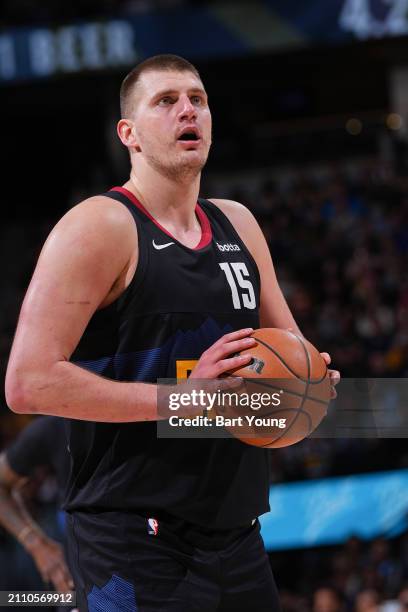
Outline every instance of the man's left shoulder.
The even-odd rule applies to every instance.
[[[249,209],[244,205],[236,201],[226,199],[210,198],[209,201],[219,208],[235,226],[242,227],[244,228],[246,223],[256,223],[255,219],[253,215]]]
[[[213,198],[209,198],[209,201],[214,204],[224,212],[230,212],[233,214],[245,212],[252,215],[247,207],[241,203],[232,200],[226,199]]]

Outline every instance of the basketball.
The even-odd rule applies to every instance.
[[[318,426],[326,414],[330,398],[330,382],[326,364],[319,352],[312,344],[303,338],[287,330],[272,328],[262,328],[254,331],[252,337],[256,339],[257,345],[241,352],[241,354],[251,354],[254,358],[248,365],[230,373],[245,380],[246,391],[256,409],[249,406],[238,426],[227,427],[233,435],[248,444],[266,448],[278,448],[292,445],[309,436]],[[268,393],[274,400],[272,406],[266,402],[261,405],[253,399],[259,400],[262,393],[267,401]]]

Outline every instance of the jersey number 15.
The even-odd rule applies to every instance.
[[[244,262],[234,262],[226,263],[219,263],[220,268],[222,269],[226,277],[226,279],[230,287],[234,309],[240,309],[243,307],[249,309],[256,309],[256,299],[252,283],[248,278],[250,275]]]

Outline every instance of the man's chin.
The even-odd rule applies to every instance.
[[[179,173],[184,174],[190,172],[200,172],[205,165],[208,157],[201,152],[190,150],[192,151],[186,150],[179,158],[176,164],[174,164],[173,169],[175,173]]]
[[[156,159],[150,159],[151,164],[160,174],[176,180],[185,179],[190,179],[194,178],[199,174],[206,163],[208,155],[204,154],[203,151],[191,150],[187,150],[179,154],[176,159],[172,160],[168,158],[165,163],[162,163]]]
[[[205,164],[206,160],[207,160],[208,154],[204,153],[204,151],[199,149],[200,148],[194,148],[190,149],[186,149],[178,154],[181,160],[194,160],[201,161],[201,163]]]

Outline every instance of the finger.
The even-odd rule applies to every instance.
[[[329,370],[330,383],[334,386],[338,384],[339,383],[341,378],[340,373],[339,371],[333,370]]]
[[[217,377],[226,372],[232,372],[236,369],[243,367],[249,363],[250,363],[252,359],[252,355],[246,354],[248,355],[241,355],[221,360],[216,364],[217,372]]]
[[[225,343],[234,341],[245,337],[248,336],[253,333],[254,329],[252,328],[244,328],[224,335],[216,342],[215,342],[213,346],[218,346]]]
[[[331,361],[331,359],[330,355],[326,352],[323,352],[319,354],[321,355],[321,356],[324,360],[326,364],[326,365],[330,365]]]
[[[232,355],[241,351],[247,349],[256,345],[257,343],[255,339],[250,337],[247,337],[242,339],[233,341],[220,345],[215,352],[214,355],[215,360],[218,361],[228,356]]]
[[[330,399],[333,399],[337,398],[337,393],[334,387],[331,387],[330,395]]]
[[[200,380],[200,391],[201,389],[207,393],[216,393],[219,391],[223,392],[231,389],[238,390],[244,386],[244,382],[242,378],[238,376],[224,376],[224,377],[209,379],[204,379]]]

